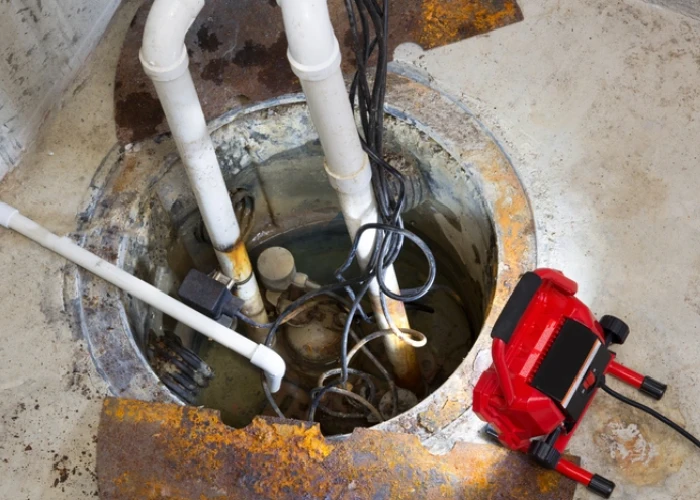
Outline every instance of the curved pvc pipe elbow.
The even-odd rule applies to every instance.
[[[272,393],[279,391],[283,377],[286,371],[286,364],[279,354],[270,348],[264,345],[258,345],[250,358],[250,362],[264,371],[267,382]]]
[[[182,74],[188,68],[188,57],[184,42],[187,32],[204,5],[204,0],[156,0],[150,10],[145,27],[142,46],[139,57],[146,73],[153,79],[164,81],[173,80]]]

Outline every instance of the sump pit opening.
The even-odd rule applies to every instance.
[[[435,291],[409,309],[410,324],[428,337],[428,345],[417,352],[426,385],[405,401],[406,409],[438,389],[463,361],[480,331],[493,294],[497,254],[492,224],[475,188],[453,158],[424,133],[397,117],[387,116],[387,149],[389,161],[407,177],[408,209],[404,214],[405,224],[429,244],[439,265]],[[289,105],[254,113],[243,123],[220,128],[213,134],[230,192],[246,192],[254,202],[253,216],[248,215],[247,243],[254,263],[262,250],[277,245],[290,249],[296,260],[297,269],[323,285],[333,281],[333,271],[344,261],[351,244],[333,191],[323,170],[323,155],[303,105]],[[192,266],[206,273],[216,269],[216,258],[208,243],[191,193],[183,179],[182,167],[177,161],[151,191],[152,198],[141,216],[147,218],[148,244],[131,261],[141,276],[176,296],[177,285]],[[256,414],[273,415],[261,389],[259,372],[237,355],[163,318],[160,326],[143,317],[144,308],[132,303],[128,314],[137,345],[148,359],[149,333],[155,327],[174,332],[212,368],[216,375],[194,403],[220,410],[225,423],[238,427],[247,425]],[[324,368],[308,365],[290,353],[289,342],[281,342],[277,347],[289,361],[288,381],[276,399],[287,417],[303,419],[309,406],[307,394]],[[400,285],[407,288],[421,284],[427,266],[409,242],[396,264]],[[377,422],[363,418],[339,418],[337,410],[323,406],[317,417],[325,434],[342,434]],[[374,378],[375,406],[389,389],[378,372],[359,354],[355,362]],[[390,370],[381,341],[370,343],[370,350]],[[373,330],[357,326],[362,337]]]
[[[387,135],[391,153],[420,169],[423,182],[416,185],[432,202],[421,206],[421,236],[431,241],[433,248],[444,252],[468,287],[470,318],[479,334],[464,360],[440,387],[413,408],[376,427],[383,430],[411,433],[425,440],[458,421],[477,419],[470,410],[473,385],[489,358],[490,330],[519,276],[534,267],[536,260],[534,222],[527,197],[508,158],[493,137],[460,102],[407,77],[392,75],[387,86]],[[114,147],[96,173],[79,214],[77,235],[82,245],[115,264],[165,289],[174,290],[173,273],[158,271],[188,261],[171,244],[186,221],[196,222],[196,205],[173,141],[165,135],[123,148]],[[261,167],[274,159],[318,141],[301,95],[292,95],[228,112],[210,124],[225,177],[230,188],[253,181],[265,186],[277,180],[278,196],[287,203],[282,207],[270,196],[271,207],[258,206],[256,212],[270,215],[257,219],[252,246],[261,248],[274,236],[339,221],[337,201],[322,169],[301,165],[286,178],[278,179]],[[156,314],[91,274],[69,266],[66,270],[66,307],[71,310],[97,369],[115,396],[142,400],[178,402],[176,396],[163,385],[148,362],[144,333]],[[302,184],[315,194],[310,198],[294,197]]]

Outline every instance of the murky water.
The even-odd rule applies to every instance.
[[[425,349],[431,350],[427,362],[435,364],[437,372],[428,387],[429,392],[441,385],[463,360],[473,342],[473,337],[465,311],[459,301],[461,297],[455,296],[445,290],[460,290],[454,267],[450,262],[438,259],[438,275],[436,281],[436,291],[420,301],[421,305],[434,309],[433,313],[409,309],[409,317],[412,327],[427,334],[429,342]],[[210,387],[202,393],[200,403],[208,407],[219,409],[226,424],[238,427],[246,426],[256,414],[265,411],[266,401],[261,389],[259,371],[237,355],[213,342],[207,342],[199,354],[215,370],[216,376]],[[305,228],[273,238],[251,252],[254,261],[261,251],[268,246],[282,246],[291,251],[295,258],[298,271],[308,274],[311,279],[320,283],[330,283],[333,279],[334,272],[344,261],[350,246],[350,240],[341,220],[322,227]],[[420,286],[426,276],[426,266],[422,255],[408,243],[395,267],[402,287]],[[379,340],[371,347],[381,358],[383,349]],[[345,274],[348,278],[360,271],[355,267]]]

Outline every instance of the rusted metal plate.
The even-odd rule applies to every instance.
[[[240,104],[257,101],[300,90],[299,82],[293,74],[286,59],[287,44],[283,31],[281,13],[274,0],[210,0],[205,6],[188,33],[186,42],[190,56],[190,67],[207,119],[211,119]],[[391,26],[389,41],[390,53],[401,43],[414,41],[426,49],[442,46],[522,20],[523,16],[515,0],[390,0]],[[115,92],[115,116],[119,141],[123,143],[136,142],[167,130],[167,125],[153,86],[142,70],[138,57],[145,23],[152,1],[146,1],[136,14],[125,39],[116,75]],[[352,40],[343,0],[329,0],[329,8],[342,50],[345,72],[351,71],[353,63]]]
[[[523,456],[495,446],[459,443],[446,455],[431,455],[414,436],[359,429],[344,441],[328,441],[320,433],[318,426],[300,422],[258,418],[246,428],[239,430],[223,426],[216,411],[159,403],[151,403],[111,398],[105,400],[98,434],[97,473],[101,500],[174,498],[184,500],[233,499],[414,499],[450,498],[469,499],[571,499],[575,484],[554,472],[534,467]]]

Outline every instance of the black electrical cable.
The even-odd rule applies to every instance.
[[[373,382],[369,374],[360,370],[350,368],[349,370],[352,375],[356,375],[361,379],[367,384],[370,391],[370,400],[374,399],[376,395],[376,387]],[[320,381],[319,385],[322,386],[324,381],[333,376],[340,374],[341,370],[339,368],[335,368],[324,372],[319,377]]]
[[[360,396],[365,401],[361,401],[355,398],[355,402],[368,409],[372,406],[370,402],[374,400],[377,394],[376,387],[372,379],[371,375],[363,371],[351,368],[349,370],[351,374],[356,376],[366,383],[369,391],[368,397],[364,398]],[[365,417],[365,414],[359,413],[345,413],[332,410],[319,403],[318,409],[329,415],[341,418],[361,418]],[[323,386],[326,379],[341,373],[340,367],[323,372],[319,378],[319,385]]]
[[[234,312],[234,317],[255,328],[262,329],[269,329],[273,327],[277,328],[286,322],[286,318],[293,312],[297,310],[299,306],[292,304],[285,309],[282,313],[284,317],[280,324],[275,326],[275,322],[263,323],[259,323],[246,316],[242,311],[238,310]],[[351,307],[352,302],[337,294],[329,290],[324,288],[323,293],[319,294],[315,294],[303,302],[305,303],[312,299],[324,296],[334,299],[347,308]],[[372,314],[368,314],[363,309],[358,309],[361,319],[367,323],[372,323]],[[416,304],[414,308],[428,312],[429,307],[421,304]],[[338,288],[338,286],[334,286],[333,288]],[[306,295],[301,298],[307,298]]]
[[[614,398],[624,403],[640,410],[650,415],[668,426],[680,434],[691,442],[696,446],[700,448],[700,440],[676,423],[649,407],[627,397],[615,391],[605,384],[601,384],[601,389]]]
[[[322,397],[333,388],[338,385],[342,383],[339,379],[335,381],[331,382],[324,386],[313,389],[310,393],[311,397],[311,403],[308,411],[308,415],[307,419],[310,421],[314,420],[316,411],[320,403]]]
[[[421,251],[424,255],[428,264],[428,277],[422,286],[415,288],[402,290],[403,294],[395,294],[387,287],[384,281],[384,266],[391,265],[382,258],[376,259],[377,273],[376,278],[384,295],[398,301],[411,302],[418,300],[425,296],[430,290],[436,277],[436,262],[431,250],[425,242],[413,233],[401,227],[397,227],[382,223],[372,223],[361,226],[356,235],[352,248],[346,261],[339,269],[336,273],[336,277],[341,281],[344,279],[342,273],[350,267],[356,255],[360,239],[366,230],[380,230],[386,233],[395,234],[399,234],[407,238],[415,244]]]
[[[350,286],[366,283],[366,278],[361,277],[347,280],[343,282],[332,285],[328,285],[307,293],[293,302],[282,311],[274,322],[270,325],[270,329],[266,339],[265,344],[269,347],[273,344],[276,333],[286,317],[293,313],[296,309],[312,299],[322,296],[329,296],[335,298],[339,296],[333,292],[339,289],[344,289]],[[360,311],[360,316],[369,321],[368,316],[362,310],[359,305],[359,300],[352,301],[351,308],[356,312]],[[348,304],[343,298],[342,303]]]
[[[389,385],[392,398],[392,417],[394,416],[398,407],[398,395],[395,383],[386,369],[364,345],[378,336],[367,338],[361,340],[354,332],[350,331],[356,343],[349,355],[347,363],[349,364],[350,360],[358,350],[362,350],[367,357],[375,364],[386,380]],[[333,368],[322,373],[319,378],[319,387],[323,387],[326,380],[335,375],[342,374],[342,368]],[[312,401],[310,410],[311,414],[315,413],[317,407],[323,409],[320,403],[320,399]],[[359,370],[348,368],[348,373],[357,375],[363,378],[366,374]],[[377,391],[371,391],[368,402],[374,399]],[[354,418],[355,414],[344,414],[342,418]],[[335,412],[335,416],[339,416],[340,412]],[[327,414],[333,414],[331,413],[324,410]]]
[[[343,393],[332,389],[347,382],[349,372],[348,363],[348,346],[353,324],[358,316],[367,323],[371,318],[360,306],[374,279],[379,284],[382,310],[393,331],[398,331],[387,311],[387,298],[397,301],[410,302],[418,300],[427,294],[434,282],[436,273],[436,262],[428,246],[417,236],[405,228],[401,215],[405,207],[406,199],[405,177],[384,160],[384,106],[386,91],[388,64],[389,11],[388,0],[344,0],[353,39],[356,68],[349,94],[352,107],[358,112],[362,129],[361,144],[368,156],[372,173],[372,187],[377,203],[378,223],[364,225],[357,232],[347,259],[334,274],[337,282],[305,295],[285,308],[272,323],[258,326],[269,328],[266,345],[271,346],[280,326],[290,314],[313,298],[323,295],[337,295],[342,289],[349,299],[338,300],[346,307],[347,317],[342,334],[340,378],[313,390],[309,416],[312,421],[321,398],[327,392]],[[428,268],[428,278],[422,286],[396,294],[385,284],[384,271],[394,264],[400,255],[406,238],[415,244],[425,256]],[[375,239],[369,260],[359,276],[350,279],[343,276],[356,258],[360,237],[368,230],[374,231]],[[370,352],[363,349],[388,380],[388,372]],[[390,384],[396,406],[396,390],[392,379]],[[373,64],[374,79],[370,86],[370,68]],[[266,394],[272,405],[272,396],[267,389]]]
[[[235,312],[235,317],[240,320],[249,325],[255,328],[263,329],[267,329],[273,326],[273,322],[267,323],[259,323],[253,320],[244,314],[240,311]]]
[[[277,415],[277,416],[281,418],[285,418],[284,414],[279,407],[273,397],[266,379],[264,372],[261,372],[261,380],[262,386],[268,402]]]

